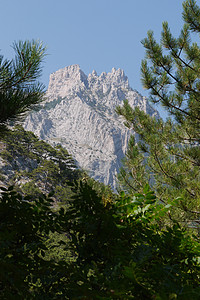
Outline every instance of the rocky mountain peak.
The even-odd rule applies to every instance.
[[[105,85],[115,86],[127,88],[129,87],[129,84],[128,79],[123,70],[121,69],[116,70],[115,68],[112,68],[111,72],[108,73],[104,72],[103,72],[98,76],[96,71],[94,71],[90,74],[88,76],[88,81],[90,86],[95,85],[97,86],[98,84]]]
[[[83,88],[88,85],[87,78],[87,77],[84,73],[80,68],[80,66],[76,64],[77,65],[72,65],[59,70],[51,74],[50,77],[49,84],[47,92],[47,97],[53,98],[59,96],[63,97],[69,93],[69,92],[74,90],[78,86]]]
[[[129,85],[128,79],[123,70],[113,68],[109,73],[103,72],[99,76],[95,70],[87,76],[80,68],[79,65],[72,65],[59,70],[50,75],[49,85],[46,100],[43,104],[41,110],[31,113],[25,121],[24,128],[33,132],[40,138],[54,145],[60,144],[69,151],[81,167],[90,173],[90,175],[96,179],[110,185],[114,188],[116,187],[116,175],[121,165],[121,160],[124,156],[126,151],[130,135],[134,133],[124,126],[121,118],[115,112],[116,105],[122,105],[124,99],[128,99],[131,106],[138,106],[150,115],[158,116],[158,113],[149,104],[146,98],[141,96],[138,92],[132,89]]]
[[[93,70],[91,74],[88,74],[93,76],[96,77],[97,75],[97,74],[96,70]]]

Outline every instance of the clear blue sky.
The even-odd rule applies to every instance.
[[[47,86],[50,73],[69,65],[74,64],[79,64],[82,70],[87,74],[91,73],[95,69],[98,74],[111,71],[112,67],[123,69],[128,77],[131,87],[137,90],[143,95],[148,96],[147,92],[143,90],[140,80],[140,64],[145,54],[141,41],[145,36],[148,30],[153,30],[157,39],[159,39],[163,21],[168,21],[172,31],[177,36],[182,25],[182,0],[56,0],[1,0],[1,16],[0,20],[1,34],[1,54],[8,58],[13,58],[13,52],[11,46],[13,41],[29,39],[41,39],[48,48],[48,55],[45,61],[43,73],[41,80]]]

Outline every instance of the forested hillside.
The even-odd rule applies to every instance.
[[[0,154],[2,161],[1,173],[2,181],[8,185],[12,185],[13,184],[24,193],[35,197],[43,193],[55,192],[57,202],[62,200],[62,194],[67,194],[71,192],[67,185],[67,182],[71,182],[76,179],[83,177],[83,172],[77,169],[75,162],[65,149],[60,146],[54,148],[48,144],[38,139],[33,133],[25,131],[22,126],[18,125],[15,129],[6,131],[2,136],[1,141],[2,150]]]
[[[119,177],[120,189],[115,195],[109,188],[93,180],[83,171],[78,169],[72,157],[61,146],[53,147],[35,137],[33,133],[24,131],[21,126],[13,127],[13,122],[21,119],[27,111],[44,100],[42,85],[37,82],[45,52],[43,44],[33,41],[14,43],[16,57],[11,61],[1,58],[0,79],[0,154],[1,158],[0,231],[0,299],[7,299],[152,299],[163,300],[167,299],[196,300],[200,299],[200,265],[199,220],[200,192],[199,188],[200,176],[200,92],[199,67],[200,49],[199,44],[191,42],[190,33],[200,34],[200,9],[194,0],[185,0],[183,4],[183,14],[184,26],[178,38],[172,36],[167,23],[163,23],[161,44],[157,43],[151,31],[143,42],[146,52],[146,58],[142,63],[142,79],[145,87],[150,90],[152,101],[159,102],[168,110],[172,117],[165,122],[147,115],[137,108],[131,108],[128,102],[124,100],[124,106],[116,109],[124,117],[126,126],[135,130],[141,139],[137,143],[131,138]]]

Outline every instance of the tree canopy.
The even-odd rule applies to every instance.
[[[200,34],[200,10],[195,1],[190,0],[183,2],[183,18],[185,22],[178,38],[173,37],[167,22],[163,22],[163,29],[161,35],[161,41],[159,44],[155,39],[152,31],[149,31],[147,37],[142,42],[146,50],[146,58],[142,62],[141,69],[143,86],[150,91],[150,100],[154,103],[160,103],[168,112],[171,117],[165,122],[161,119],[152,118],[137,108],[132,109],[126,100],[124,106],[117,109],[118,113],[124,116],[126,120],[126,125],[132,128],[139,136],[139,140],[136,142],[133,136],[130,140],[129,145],[124,163],[124,167],[121,171],[120,178],[122,187],[126,188],[129,192],[140,189],[148,182],[161,202],[166,203],[173,198],[176,202],[176,219],[186,225],[199,227],[200,187],[200,96],[199,87],[200,89],[200,45],[196,42],[192,42],[191,31],[195,34]]]

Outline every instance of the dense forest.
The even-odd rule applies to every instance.
[[[153,32],[149,31],[147,37],[142,42],[146,50],[146,56],[141,65],[142,83],[150,93],[150,100],[154,103],[160,103],[168,112],[170,116],[166,121],[149,116],[137,108],[132,108],[125,99],[122,107],[115,108],[124,119],[125,126],[134,130],[140,138],[137,144],[132,136],[118,178],[119,185],[118,192],[114,193],[109,187],[90,178],[84,170],[79,169],[67,150],[58,145],[54,147],[38,139],[33,133],[25,131],[20,124],[27,112],[39,105],[44,98],[44,86],[38,81],[46,51],[42,43],[34,41],[29,41],[14,43],[15,57],[12,61],[0,57],[0,160],[1,164],[0,183],[0,299],[155,299],[159,300],[172,299],[200,299],[200,245],[199,241],[200,229],[200,66],[200,48],[197,42],[192,42],[192,36],[200,34],[200,9],[195,0],[185,0],[183,4],[183,15],[184,24],[179,36],[174,38],[167,23],[163,23],[160,44],[155,40]]]

